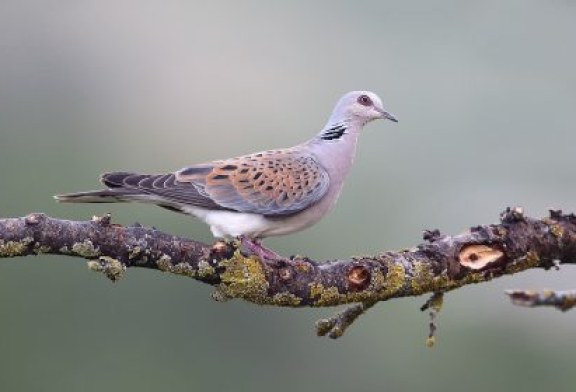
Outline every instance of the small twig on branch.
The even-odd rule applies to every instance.
[[[357,305],[317,324],[317,334],[338,338],[356,318],[379,301],[428,293],[443,293],[468,284],[478,283],[533,268],[551,268],[560,263],[576,263],[576,216],[552,210],[548,218],[536,219],[525,217],[521,209],[509,209],[501,214],[501,223],[474,227],[458,236],[444,236],[437,229],[424,232],[424,242],[413,249],[319,263],[306,258],[282,259],[262,259],[242,248],[238,242],[230,243],[219,241],[211,245],[171,235],[138,225],[126,226],[112,224],[109,215],[87,221],[69,221],[50,218],[43,214],[31,214],[23,218],[0,219],[0,258],[5,258],[46,253],[88,258],[90,268],[103,273],[112,280],[118,280],[128,267],[148,268],[186,276],[216,286],[214,298],[220,300],[239,298],[259,304],[296,307],[309,306],[331,306],[352,303]],[[512,299],[524,298],[524,303],[551,303],[564,309],[572,306],[573,296],[554,302],[549,295],[542,301],[539,296],[512,294]],[[434,338],[435,327],[433,319],[441,304],[441,294],[436,294],[428,304],[432,312],[430,340]]]
[[[562,311],[566,311],[571,309],[576,306],[576,290],[562,291],[545,290],[540,292],[527,290],[508,290],[506,293],[510,298],[513,304],[521,306],[531,307],[546,306],[550,306]]]
[[[435,345],[436,339],[435,335],[437,328],[436,322],[435,321],[436,317],[441,310],[443,305],[444,297],[444,292],[437,292],[432,294],[432,295],[421,308],[421,311],[429,310],[429,315],[430,319],[429,326],[429,334],[425,344],[429,347],[433,347]]]
[[[346,329],[362,314],[372,307],[377,302],[364,302],[349,307],[342,311],[327,319],[321,319],[316,322],[317,336],[327,336],[333,339],[338,338],[343,335]]]

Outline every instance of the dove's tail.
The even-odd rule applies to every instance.
[[[124,189],[117,188],[119,189],[108,189],[82,192],[58,195],[53,197],[59,202],[72,203],[113,203],[134,201],[142,197],[142,194],[136,190]]]

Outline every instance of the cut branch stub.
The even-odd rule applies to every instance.
[[[459,263],[463,266],[475,270],[480,270],[485,268],[488,266],[493,265],[503,260],[504,256],[503,252],[497,248],[479,244],[472,244],[474,245],[469,245],[462,248],[459,253]]]
[[[367,288],[370,282],[371,278],[371,274],[369,270],[366,266],[362,265],[354,265],[349,271],[347,275],[347,279],[349,288],[353,291],[361,291]]]

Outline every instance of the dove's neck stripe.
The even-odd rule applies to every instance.
[[[322,131],[320,135],[319,134],[320,139],[330,141],[337,140],[343,137],[346,133],[348,128],[346,124],[342,123],[340,123],[331,126]]]

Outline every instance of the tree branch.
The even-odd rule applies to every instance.
[[[550,306],[562,311],[566,311],[571,309],[576,306],[576,290],[560,291],[546,290],[541,292],[526,290],[508,290],[506,293],[510,298],[513,304],[521,306],[531,307]]]
[[[14,257],[47,253],[80,257],[90,260],[89,268],[103,273],[112,280],[118,280],[128,267],[148,268],[186,276],[215,286],[214,299],[221,300],[240,298],[258,304],[295,307],[310,306],[319,307],[353,303],[357,304],[329,319],[317,323],[317,334],[338,338],[354,320],[377,302],[395,298],[432,293],[437,295],[425,306],[438,312],[441,301],[440,294],[468,284],[478,283],[533,268],[550,268],[560,263],[576,263],[576,217],[572,214],[567,215],[552,210],[549,217],[541,219],[527,218],[519,208],[509,209],[501,214],[501,223],[474,227],[459,235],[445,236],[434,230],[423,233],[425,242],[412,249],[319,263],[306,258],[280,259],[261,259],[242,247],[239,242],[227,243],[220,241],[210,245],[164,233],[137,225],[127,227],[110,223],[110,216],[95,218],[90,221],[73,221],[54,219],[42,214],[31,214],[22,218],[0,219],[0,258]],[[431,324],[431,340],[435,326]]]

